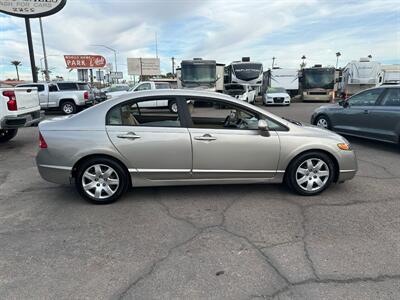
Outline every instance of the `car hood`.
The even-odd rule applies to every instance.
[[[291,97],[286,93],[266,93],[267,97]]]
[[[302,130],[306,136],[318,136],[326,138],[330,138],[338,140],[340,142],[347,142],[342,136],[334,132],[327,129],[326,129],[312,125],[303,123]]]

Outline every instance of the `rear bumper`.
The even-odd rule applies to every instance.
[[[15,129],[23,127],[28,127],[33,125],[37,125],[38,123],[44,119],[44,111],[35,111],[30,113],[14,116],[6,117],[1,121],[1,125],[0,127],[3,129]]]

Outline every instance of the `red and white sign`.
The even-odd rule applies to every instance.
[[[102,56],[98,55],[64,55],[64,57],[67,69],[97,69],[105,67],[106,63],[106,59]]]

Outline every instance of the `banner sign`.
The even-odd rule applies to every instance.
[[[66,5],[66,0],[0,0],[0,12],[11,15],[19,17],[32,18],[42,17],[54,14],[62,9]]]
[[[67,69],[97,69],[105,67],[106,63],[106,59],[102,56],[98,55],[64,55],[64,57]]]
[[[158,58],[129,58],[127,59],[128,71],[128,75],[159,75],[161,74],[160,69],[160,59]]]
[[[110,78],[115,79],[123,79],[123,72],[111,72],[110,74]]]

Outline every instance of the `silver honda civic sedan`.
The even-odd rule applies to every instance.
[[[61,184],[74,183],[80,194],[91,202],[100,204],[113,202],[122,196],[128,187],[210,184],[266,183],[285,183],[295,192],[302,195],[317,195],[334,182],[341,182],[353,178],[357,170],[357,160],[354,152],[346,139],[330,131],[281,118],[257,107],[224,94],[189,90],[155,90],[123,94],[125,95],[99,104],[76,115],[45,121],[39,124],[40,149],[36,159],[39,172],[45,180]],[[178,113],[171,112],[167,107],[177,104]]]

